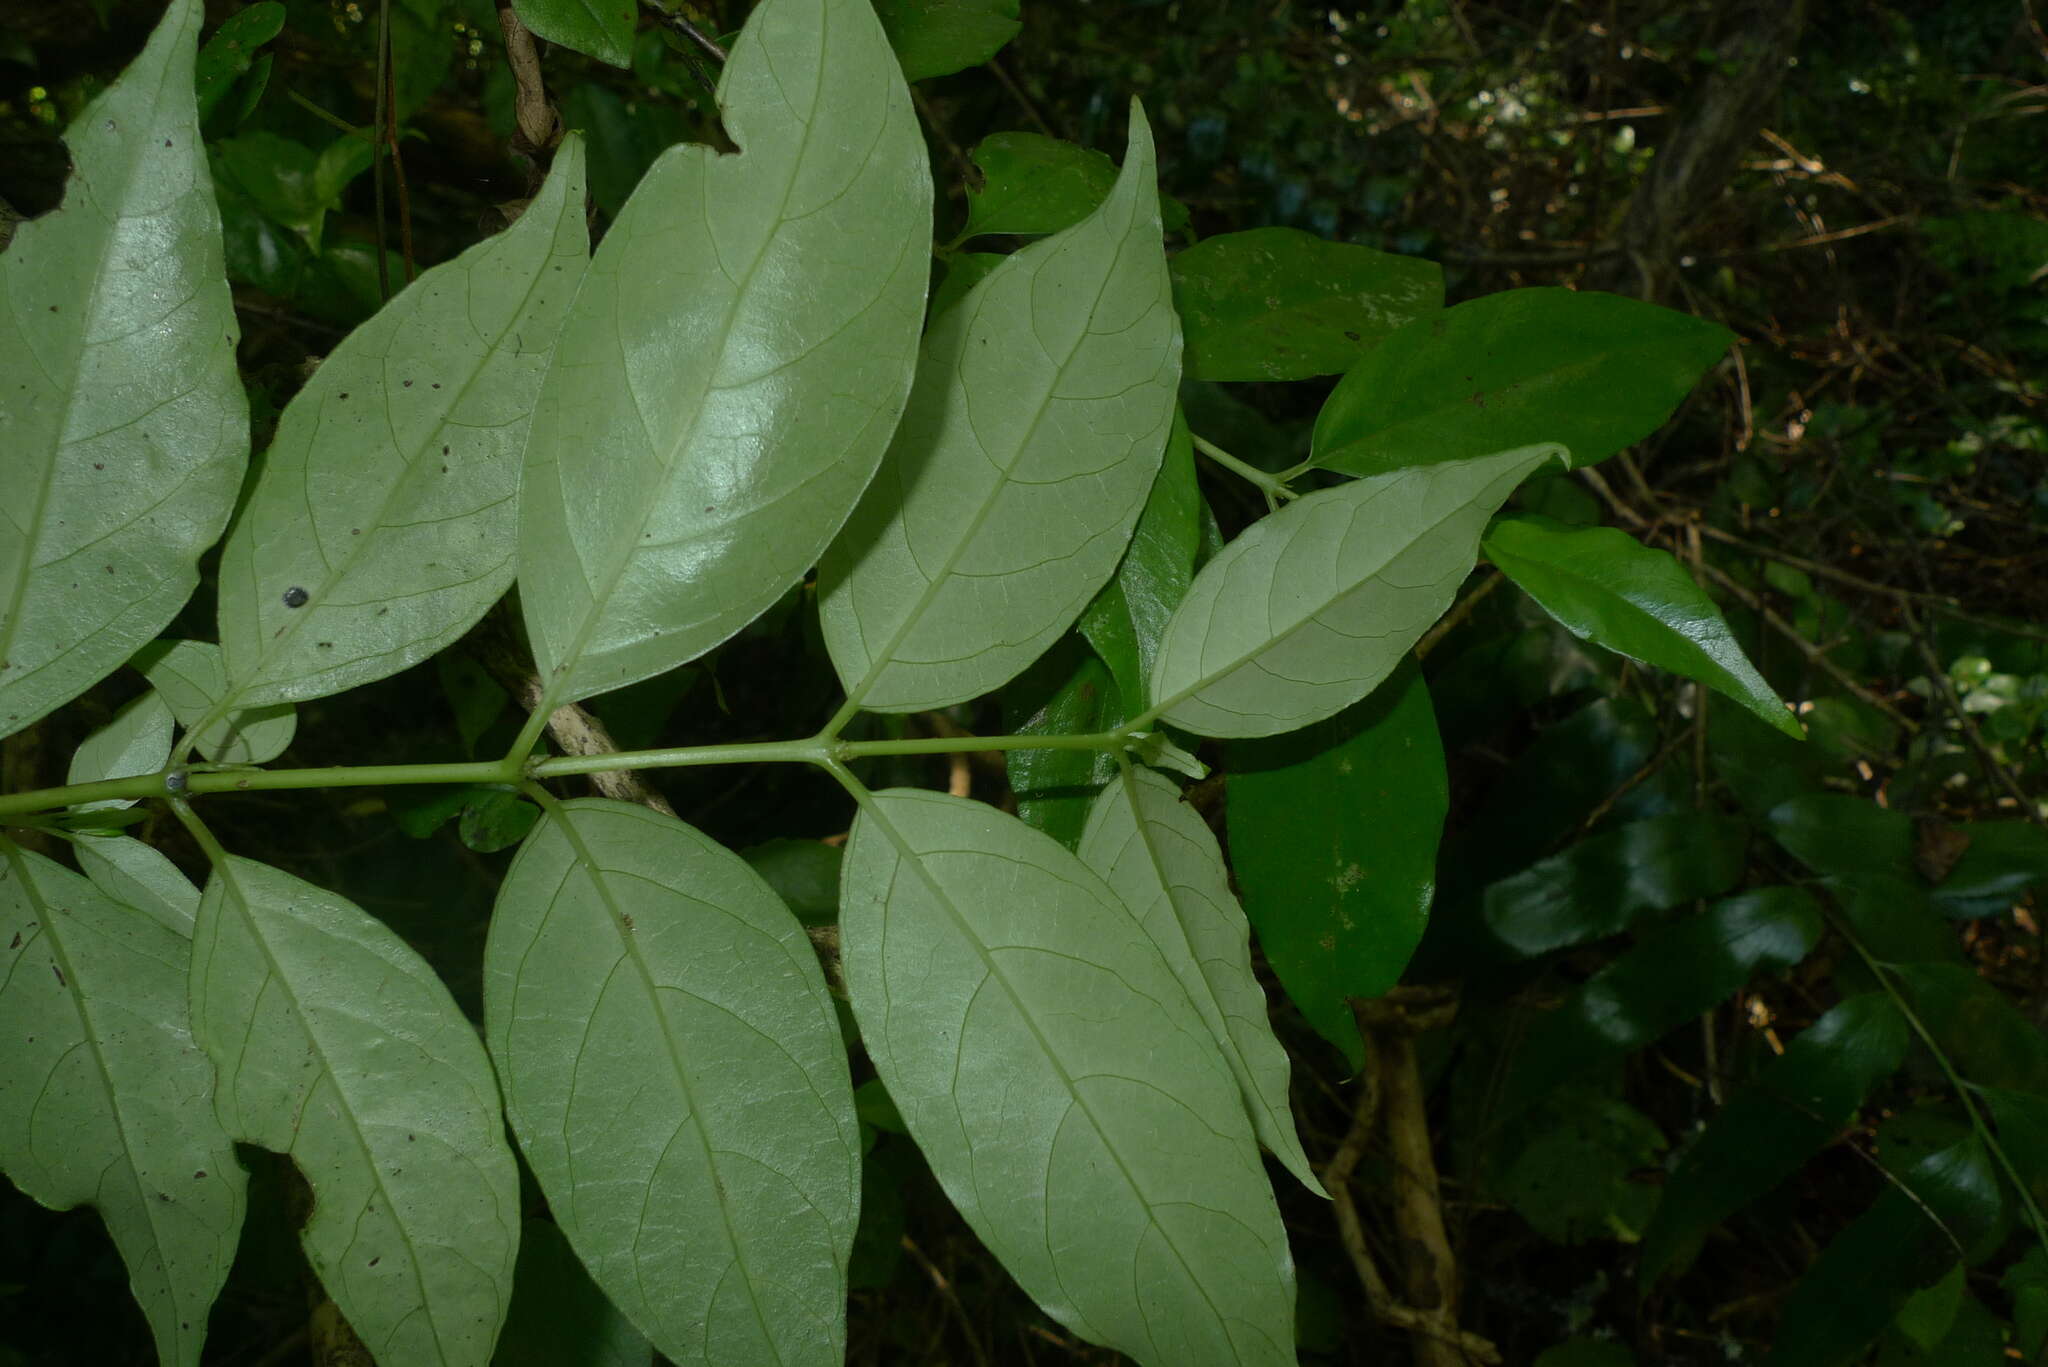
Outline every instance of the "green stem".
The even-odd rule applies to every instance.
[[[1258,487],[1269,499],[1284,502],[1300,497],[1286,482],[1235,457],[1198,434],[1190,434],[1194,447],[1212,461]]]

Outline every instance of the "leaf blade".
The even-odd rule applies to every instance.
[[[247,404],[234,367],[237,326],[223,269],[220,222],[199,134],[194,79],[196,40],[203,13],[198,0],[175,0],[135,63],[84,111],[66,134],[75,167],[63,208],[20,226],[0,263],[0,368],[11,380],[0,396],[0,483],[27,510],[26,522],[0,518],[0,736],[22,728],[103,677],[168,624],[198,582],[197,560],[225,526],[248,455]]]
[[[108,724],[88,736],[74,753],[67,772],[67,784],[78,784],[107,779],[145,775],[163,770],[170,754],[174,721],[172,710],[154,689],[126,704]],[[135,799],[111,799],[78,805],[77,810],[86,811],[132,807]]]
[[[230,686],[222,649],[213,643],[185,640],[160,640],[144,648],[132,661],[170,708],[183,729],[197,732],[192,742],[203,756],[220,763],[263,764],[283,753],[296,733],[297,711],[289,703],[222,710],[229,703]]]

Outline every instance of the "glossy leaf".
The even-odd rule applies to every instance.
[[[182,935],[112,900],[90,883],[42,856],[0,843],[0,1036],[0,1167],[24,1193],[57,1211],[88,1204],[97,1208],[119,1250],[164,1365],[197,1367],[209,1311],[233,1260],[243,1217],[246,1177],[212,1111],[213,1070],[193,1046],[184,1000],[190,944]]]
[[[1964,1078],[1974,1085],[2048,1095],[2048,1035],[2022,1012],[2006,994],[1980,976],[1973,966],[1947,963],[1898,964],[1888,970],[1918,1016]]]
[[[336,346],[290,403],[222,552],[218,624],[234,700],[243,706],[312,699],[389,676],[435,653],[471,628],[512,583],[520,461],[531,413],[556,335],[583,271],[586,255],[582,142],[572,136],[559,150],[547,184],[512,227],[428,271]]]
[[[190,993],[193,1034],[218,1071],[216,1111],[231,1137],[290,1157],[313,1190],[313,1207],[300,1237],[308,1260],[346,1319],[379,1362],[474,1367],[487,1364],[510,1298],[520,1215],[518,1181],[489,1061],[473,1029],[427,964],[392,931],[350,902],[272,867],[230,855],[217,862],[202,899],[193,939]]]
[[[1449,803],[1444,756],[1421,671],[1406,662],[1372,695],[1336,717],[1288,736],[1230,745],[1226,777],[1232,862],[1262,951],[1288,994],[1314,1028],[1361,1067],[1364,1061],[1350,998],[1379,996],[1397,983],[1426,927],[1435,889],[1437,849]]]
[[[221,648],[210,643],[185,640],[164,640],[144,648],[132,661],[170,708],[183,729],[198,728],[195,746],[206,759],[225,763],[262,764],[282,754],[296,732],[297,714],[290,703],[236,709],[220,716],[215,710],[228,695],[228,682]]]
[[[558,1226],[544,1220],[528,1220],[523,1225],[510,1310],[491,1367],[651,1367],[654,1349],[627,1317],[611,1304],[589,1276]]]
[[[868,1053],[946,1193],[991,1251],[1051,1316],[1075,1332],[1151,1366],[1293,1363],[1293,1275],[1284,1233],[1237,1087],[1208,1030],[1155,944],[1100,879],[1057,843],[990,807],[929,792],[894,789],[866,799],[849,840],[841,917],[843,964]]]
[[[513,8],[520,19],[535,35],[619,68],[630,67],[638,10],[633,0],[513,0]]]
[[[1341,380],[1320,412],[1313,439],[1313,460],[1322,467],[1360,476],[1466,457],[1543,440],[1570,448],[1575,467],[1605,459],[1660,427],[1732,340],[1727,330],[1698,318],[1614,295],[1553,288],[1524,288],[1487,295],[1417,319],[1388,337]]]
[[[73,784],[156,773],[164,768],[170,754],[174,724],[171,709],[157,692],[151,690],[126,704],[109,723],[81,742],[71,761],[65,782]],[[111,799],[79,805],[77,810],[86,811],[131,807],[135,799]]]
[[[1968,842],[1939,885],[1936,896],[1944,906],[1975,909],[1994,903],[2004,903],[1996,909],[2002,911],[2030,889],[2048,884],[2048,831],[2022,818],[2003,821],[1968,823],[1959,829]]]
[[[773,603],[812,566],[871,478],[910,388],[928,269],[930,190],[925,150],[898,66],[867,0],[763,0],[734,45],[718,88],[725,127],[742,152],[725,156],[702,144],[671,147],[650,170],[596,252],[558,344],[535,411],[521,490],[519,577],[526,624],[552,703],[585,697],[665,672],[726,639]]]
[[[500,892],[485,953],[485,1018],[515,1134],[560,1226],[601,1289],[668,1358],[681,1365],[837,1364],[843,1355],[846,1266],[857,1224],[860,1146],[843,1046],[817,958],[797,921],[743,860],[676,819],[622,803],[587,798],[554,807],[517,856]]]
[[[1005,728],[1018,735],[1098,734],[1124,722],[1131,714],[1108,667],[1079,637],[1068,636],[1002,691]],[[1006,753],[1007,776],[1021,819],[1071,849],[1078,845],[1093,799],[1117,772],[1115,758],[1104,751],[1020,748]]]
[[[200,0],[174,0],[141,54],[119,79],[85,108],[66,135],[74,169],[63,208],[20,225],[0,265],[0,457],[0,716],[0,736],[21,729],[112,671],[168,624],[198,583],[197,560],[226,524],[247,461],[247,406],[234,364],[238,329],[223,268],[220,224],[198,128],[193,75]]]
[[[981,140],[971,154],[981,182],[967,185],[968,217],[957,242],[988,234],[1031,236],[1055,233],[1077,224],[1100,207],[1117,181],[1117,169],[1105,153],[1050,137],[1027,132],[999,132]],[[1187,210],[1173,199],[1163,199],[1160,206],[1163,229],[1176,232],[1187,223]]]
[[[2036,1245],[2009,1269],[2000,1284],[2012,1298],[2015,1335],[2023,1362],[2039,1362],[2044,1351],[2048,1351],[2048,1246]]]
[[[1211,381],[1295,380],[1345,372],[1386,336],[1413,319],[1442,310],[1442,269],[1436,263],[1321,238],[1294,228],[1268,227],[1212,236],[1176,255],[1172,262],[1175,303],[1186,330],[1190,376]]]
[[[2001,1198],[1991,1161],[1975,1137],[1929,1154],[1898,1175],[1900,1183],[1885,1187],[1868,1209],[1830,1242],[1788,1299],[1766,1367],[1842,1367],[1858,1360],[1914,1291],[1934,1283],[1956,1263],[1957,1251],[1978,1239],[1997,1220]]]
[[[929,303],[928,316],[935,318],[963,300],[971,289],[1007,259],[1006,254],[960,251],[948,258],[944,276],[933,290]]]
[[[1740,820],[1709,813],[1688,813],[1629,823],[1607,834],[1588,839],[1486,889],[1484,908],[1486,922],[1503,942],[1523,954],[1532,955],[1618,933],[1642,914],[1728,891],[1742,874],[1748,831]]]
[[[915,81],[951,74],[988,61],[1020,31],[1019,0],[876,0],[875,9],[902,65],[906,80]]]
[[[1099,211],[1067,231],[1017,252],[931,325],[908,409],[874,484],[820,568],[820,603],[826,642],[850,701],[876,711],[925,710],[979,696],[1015,676],[1054,643],[1115,571],[1159,470],[1172,419],[1181,352],[1161,244],[1150,131],[1134,102],[1124,171]]]
[[[169,859],[153,847],[137,839],[123,836],[82,837],[74,842],[73,851],[81,870],[95,886],[116,902],[147,915],[185,939],[190,937],[200,901],[200,892]]]
[[[1631,658],[1697,680],[1736,700],[1770,725],[1796,739],[1803,738],[1798,723],[1740,649],[1715,604],[1668,552],[1646,546],[1624,531],[1603,527],[1578,528],[1527,515],[1497,519],[1482,541],[1482,553],[1573,634]]]
[[[199,49],[195,66],[196,103],[200,119],[204,120],[255,61],[255,50],[279,35],[286,20],[286,6],[276,0],[259,0],[229,16]]]
[[[1140,766],[1125,766],[1095,802],[1077,852],[1081,861],[1100,876],[1157,946],[1212,1035],[1235,1079],[1258,1140],[1313,1192],[1324,1194],[1299,1141],[1288,1097],[1289,1061],[1268,1020],[1266,998],[1251,969],[1249,923],[1230,887],[1220,845],[1202,817],[1183,801],[1179,785],[1167,776]]]
[[[1756,974],[1782,972],[1803,959],[1819,938],[1823,926],[1819,904],[1804,890],[1784,885],[1722,900],[1696,915],[1651,927],[1630,949],[1605,966],[1533,1025],[1504,1084],[1500,1112],[1510,1115],[1536,1102],[1565,1080],[1645,1046],[1702,1014],[1744,986]]]
[[[1272,735],[1323,719],[1356,702],[1388,675],[1447,607],[1472,567],[1480,535],[1493,513],[1527,474],[1565,454],[1560,446],[1538,445],[1348,483],[1308,495],[1255,523],[1202,569],[1168,627],[1153,674],[1152,693],[1161,719],[1203,736],[1250,737]]]
[[[1815,871],[1824,874],[1858,875],[1881,874],[1901,879],[1915,878],[1911,855],[1912,823],[1907,814],[1846,794],[1818,793],[1793,798],[1773,809],[1766,818],[1766,829],[1780,844]]]
[[[1646,1291],[1697,1245],[1707,1230],[1791,1177],[1810,1157],[1835,1140],[1875,1086],[1899,1068],[1909,1042],[1908,1024],[1887,993],[1871,992],[1847,998],[1791,1041],[1784,1053],[1765,1064],[1754,1080],[1735,1094],[1678,1162],[1642,1244],[1638,1283]]]
[[[1105,585],[1079,617],[1077,627],[1109,665],[1123,696],[1142,707],[1147,681],[1167,624],[1191,583],[1200,530],[1201,497],[1196,477],[1193,448],[1184,417],[1177,409],[1164,458],[1115,576]]]

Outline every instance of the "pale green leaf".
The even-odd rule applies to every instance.
[[[193,1045],[185,1001],[188,940],[112,899],[50,859],[0,843],[0,1040],[0,1166],[23,1192],[56,1210],[88,1204],[97,1207],[124,1261],[164,1365],[197,1367],[210,1309],[233,1260],[243,1215],[246,1177],[212,1111],[213,1070]]]
[[[1574,635],[1633,658],[1702,682],[1740,703],[1769,724],[1798,740],[1804,736],[1797,722],[1741,650],[1715,604],[1668,552],[1646,546],[1624,531],[1606,527],[1577,528],[1545,518],[1525,515],[1499,519],[1481,542],[1484,555]]]
[[[774,602],[813,565],[870,480],[909,393],[928,271],[931,193],[925,151],[900,70],[867,0],[763,0],[735,44],[720,83],[721,110],[739,156],[695,145],[672,148],[649,171],[595,255],[560,339],[535,413],[522,486],[518,573],[526,624],[553,703],[625,686],[683,663],[727,638]]]
[[[156,641],[137,654],[133,662],[168,705],[183,729],[196,732],[195,748],[210,761],[259,765],[277,757],[288,746],[296,730],[296,712],[290,703],[222,711],[221,704],[227,696],[228,684],[221,648],[211,643],[186,640]]]
[[[172,711],[159,694],[152,690],[126,704],[109,723],[87,737],[75,751],[67,774],[67,783],[76,784],[156,773],[164,768],[170,753],[174,727]],[[80,811],[132,807],[134,799],[110,799],[78,805]]]
[[[1052,644],[1116,570],[1160,466],[1173,413],[1181,350],[1161,243],[1151,133],[1134,101],[1124,170],[1100,210],[1070,229],[1013,255],[932,324],[904,420],[874,485],[819,569],[825,640],[851,702],[879,711],[925,710],[979,696],[1017,675]]]
[[[226,524],[248,455],[247,408],[234,363],[238,329],[224,272],[219,218],[199,134],[194,89],[194,53],[203,10],[199,0],[175,0],[142,53],[121,77],[84,110],[66,135],[74,167],[63,208],[20,226],[0,268],[0,474],[0,736],[23,728],[113,670],[168,624],[197,584],[197,560]]]
[[[183,937],[190,937],[200,901],[200,892],[169,858],[139,839],[116,835],[82,835],[74,841],[73,851],[82,872],[105,894],[125,906],[143,912]]]
[[[428,271],[338,345],[284,410],[277,435],[222,550],[219,631],[235,704],[247,706],[324,697],[395,673],[440,650],[471,627],[512,583],[521,454],[535,397],[586,261],[582,144],[572,136],[559,151],[547,184],[512,227]]]
[[[193,1033],[219,1073],[216,1110],[232,1137],[291,1157],[313,1190],[313,1208],[300,1237],[310,1264],[349,1323],[380,1363],[413,1367],[484,1367],[510,1298],[520,1216],[518,1181],[489,1060],[472,1027],[428,965],[391,930],[345,899],[263,864],[230,855],[215,863],[194,929],[190,994]]]
[[[948,1197],[1021,1286],[1060,1324],[1151,1366],[1293,1363],[1293,1272],[1283,1229],[1237,1085],[1210,1032],[1153,940],[1102,880],[1053,839],[990,807],[936,793],[893,789],[865,800],[848,843],[841,922],[843,963],[866,1050]]]
[[[630,67],[638,9],[636,0],[513,0],[513,7],[520,20],[539,37],[620,68]]]
[[[1404,469],[1318,491],[1253,524],[1201,570],[1167,630],[1153,675],[1154,703],[1162,719],[1204,736],[1254,737],[1284,732],[1332,715],[1361,698],[1391,672],[1448,606],[1473,564],[1479,539],[1493,513],[1526,475],[1566,452],[1556,445],[1539,444],[1470,459]]]
[[[1208,1027],[1238,1083],[1246,1109],[1261,1142],[1313,1192],[1324,1193],[1300,1145],[1288,1099],[1289,1061],[1269,1023],[1265,997],[1250,966],[1250,925],[1230,888],[1221,849],[1205,820],[1183,801],[1178,784],[1163,775],[1134,766],[1125,768],[1096,801],[1077,853],[1084,864],[1099,874],[1152,938]]]
[[[671,1361],[711,1367],[840,1363],[843,1351],[846,1268],[857,1224],[860,1149],[852,1093],[834,1009],[809,940],[793,916],[745,861],[676,819],[617,802],[586,798],[555,807],[518,854],[499,895],[485,955],[485,1017],[515,1133],[561,1227],[601,1288]]]

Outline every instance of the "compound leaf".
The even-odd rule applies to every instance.
[[[1797,740],[1804,737],[1798,723],[1743,653],[1714,603],[1668,552],[1645,546],[1623,530],[1604,527],[1578,528],[1537,516],[1524,515],[1497,519],[1482,541],[1482,553],[1573,634],[1629,657],[1699,681],[1737,701],[1767,723]]]
[[[194,931],[190,993],[193,1034],[218,1070],[216,1109],[230,1136],[291,1157],[313,1190],[314,1206],[300,1237],[310,1264],[347,1320],[379,1362],[465,1367],[487,1364],[511,1294],[520,1212],[518,1181],[489,1060],[476,1033],[428,965],[391,930],[346,900],[260,862],[222,855],[206,887]]]
[[[193,60],[203,11],[199,0],[175,0],[136,61],[79,115],[66,136],[75,169],[62,208],[20,226],[0,268],[0,486],[0,736],[25,727],[113,670],[167,625],[197,585],[197,557],[217,538],[232,509],[248,452],[247,405],[234,363],[238,329],[224,272],[220,223],[198,127]]]
[[[1388,675],[1445,609],[1473,565],[1479,538],[1492,514],[1526,475],[1566,452],[1547,443],[1394,472],[1317,491],[1254,523],[1201,570],[1166,631],[1153,673],[1152,694],[1161,719],[1204,736],[1252,737],[1276,734],[1328,717],[1357,701]]]
[[[843,1354],[846,1269],[857,1225],[860,1145],[844,1051],[817,957],[798,922],[745,861],[676,819],[621,803],[589,798],[555,806],[517,855],[499,896],[485,956],[485,1018],[515,1132],[563,1230],[601,1288],[670,1360],[709,1367],[839,1363]]]
[[[1018,674],[1051,645],[1116,570],[1160,466],[1173,414],[1180,350],[1161,241],[1151,135],[1134,101],[1124,169],[1101,209],[1066,231],[1015,253],[932,324],[908,409],[879,475],[819,571],[825,640],[850,700],[874,711],[925,710],[979,696]]]
[[[272,445],[222,550],[219,633],[235,704],[249,706],[323,697],[389,676],[433,654],[471,628],[512,582],[520,461],[535,396],[586,261],[582,144],[573,136],[560,148],[547,184],[512,227],[428,271],[339,344],[284,410]]]
[[[1220,846],[1204,820],[1184,802],[1178,785],[1164,774],[1128,764],[1095,801],[1077,852],[1083,863],[1100,875],[1155,943],[1211,1033],[1237,1081],[1246,1111],[1261,1142],[1312,1191],[1323,1192],[1300,1145],[1288,1099],[1289,1060],[1268,1021],[1266,999],[1251,969],[1249,924],[1230,888]]]
[[[680,665],[725,639],[775,602],[817,559],[871,478],[910,388],[928,269],[931,191],[924,147],[898,65],[867,0],[763,0],[734,45],[718,89],[725,125],[742,152],[730,157],[698,144],[671,148],[649,170],[594,257],[560,338],[534,414],[521,491],[519,579],[528,632],[553,704],[624,686]]]
[[[228,705],[229,685],[221,647],[211,643],[187,640],[161,640],[146,647],[132,660],[186,731],[197,731],[193,744],[206,759],[224,763],[263,764],[285,751],[296,731],[296,712],[290,703],[244,708]]]
[[[849,841],[843,885],[842,947],[850,994],[870,1058],[948,1196],[999,1260],[1051,1316],[1077,1333],[1150,1365],[1293,1363],[1293,1274],[1281,1223],[1237,1085],[1201,1017],[1146,931],[1095,874],[1054,840],[987,806],[926,791],[893,790],[866,797]]]
[[[234,1257],[244,1211],[246,1177],[212,1111],[213,1070],[193,1046],[185,1000],[188,939],[114,901],[89,882],[42,856],[0,843],[0,1039],[0,1166],[26,1194],[58,1211],[89,1203],[98,1209],[126,1265],[164,1364],[198,1365],[210,1308]]]

